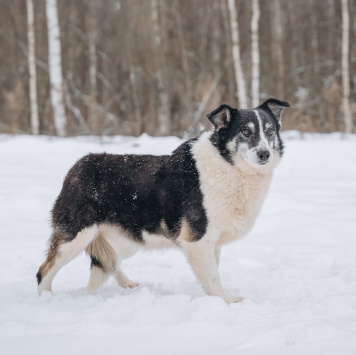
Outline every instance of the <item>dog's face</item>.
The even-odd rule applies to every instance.
[[[228,162],[241,168],[248,167],[260,170],[265,170],[269,166],[273,166],[283,154],[283,145],[279,133],[281,125],[281,115],[284,108],[290,107],[290,103],[274,99],[269,99],[254,109],[234,109],[227,105],[222,105],[207,116],[213,124],[215,129],[211,139],[212,143],[218,148],[220,153]]]

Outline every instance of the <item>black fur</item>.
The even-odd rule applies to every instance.
[[[259,107],[270,112],[274,115],[278,122],[280,122],[280,118],[283,110],[285,108],[291,107],[291,104],[288,102],[279,100],[274,98],[270,98],[262,103]]]
[[[40,284],[42,280],[42,276],[40,270],[39,270],[36,275],[36,277],[38,285]]]
[[[135,241],[143,243],[142,232],[146,231],[153,234],[164,234],[173,240],[177,237],[181,228],[182,218],[186,218],[190,226],[193,240],[199,240],[204,234],[207,227],[207,219],[203,204],[203,198],[199,186],[199,175],[190,149],[192,141],[188,141],[176,149],[171,156],[133,155],[89,154],[78,161],[69,172],[64,181],[62,190],[56,201],[52,211],[52,222],[54,229],[59,227],[65,231],[67,241],[74,239],[78,232],[86,227],[103,222],[121,226]],[[167,230],[162,231],[161,222],[165,222]],[[92,265],[96,265],[92,259]]]
[[[104,269],[103,266],[100,261],[96,258],[92,256],[90,257],[91,259],[91,268],[96,267],[101,268],[99,269]]]

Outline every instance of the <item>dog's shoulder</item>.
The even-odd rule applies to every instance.
[[[176,148],[169,157],[164,167],[171,173],[176,174],[188,175],[190,174],[197,175],[197,171],[196,167],[195,160],[192,153],[192,145],[196,142],[198,138],[194,138],[186,141]]]
[[[192,149],[199,138],[194,138],[183,143],[175,149],[165,164],[162,171],[163,179],[163,184],[165,213],[165,221],[169,230],[177,237],[182,232],[183,226],[189,226],[189,240],[198,240],[204,236],[208,223],[205,209],[203,203],[203,197],[200,185],[200,179],[196,161],[193,154]]]

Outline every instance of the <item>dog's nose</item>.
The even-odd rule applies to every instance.
[[[270,152],[267,150],[260,150],[262,151],[258,151],[257,154],[260,161],[261,162],[267,162],[270,156]]]

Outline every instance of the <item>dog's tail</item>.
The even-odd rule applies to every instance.
[[[98,267],[102,269],[105,273],[111,273],[115,271],[116,265],[117,255],[113,248],[100,233],[99,236],[91,242],[85,251],[90,256],[91,260],[91,267]]]
[[[115,251],[105,238],[100,234],[97,238],[93,240],[85,250],[91,259],[91,273],[88,288],[89,291],[94,291],[100,287],[108,278],[111,274],[115,272],[117,264],[117,255]]]

